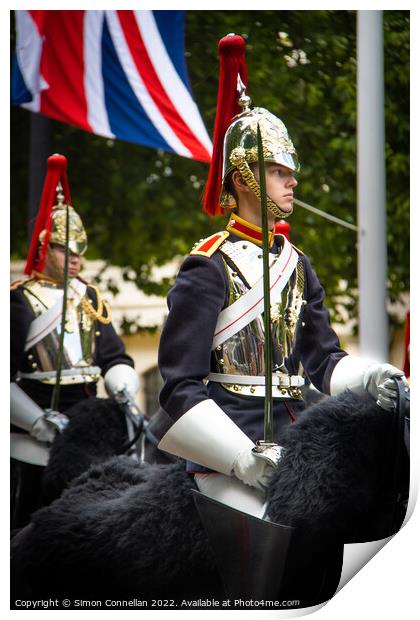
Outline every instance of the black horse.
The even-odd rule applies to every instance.
[[[66,411],[69,422],[63,433],[57,436],[51,448],[49,460],[43,475],[43,493],[46,504],[59,497],[72,480],[84,472],[91,466],[104,462],[116,455],[129,454],[134,463],[171,463],[174,459],[157,449],[158,440],[164,433],[168,425],[167,416],[162,410],[158,410],[149,420],[139,411],[134,423],[126,415],[121,407],[114,399],[90,398],[76,404]],[[127,430],[131,424],[130,434]]]
[[[138,597],[174,599],[204,597],[226,598],[216,565],[216,558],[193,501],[194,480],[186,473],[182,462],[171,464],[137,464],[129,457],[119,456],[94,466],[74,480],[60,498],[36,513],[31,524],[15,537],[12,547],[12,580],[14,596],[22,598],[72,597],[105,598]],[[306,410],[296,422],[289,427],[284,438],[285,453],[267,491],[268,515],[272,522],[293,528],[293,542],[289,548],[285,574],[278,595],[284,599],[300,599],[300,606],[317,604],[332,596],[340,578],[343,543],[381,539],[398,530],[404,518],[408,489],[408,458],[396,429],[395,415],[381,409],[369,398],[347,393],[337,397],[324,399]]]
[[[167,464],[178,461],[174,457],[159,450],[156,445],[171,425],[170,419],[162,409],[158,409],[149,419],[138,410],[135,420],[128,410],[114,399],[90,398],[76,404],[65,412],[70,421],[63,433],[57,436],[51,448],[49,461],[43,475],[43,488],[45,505],[59,497],[72,480],[84,472],[91,466],[104,462],[116,455],[129,454],[134,461],[140,463],[156,463]],[[307,407],[325,397],[322,393],[305,387],[305,400]],[[129,438],[128,425],[133,426]]]

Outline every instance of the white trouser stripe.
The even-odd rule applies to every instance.
[[[29,435],[25,433],[10,433],[10,457],[23,462],[44,467],[48,464],[49,456],[49,446],[47,443],[38,441],[33,438]]]
[[[205,495],[235,509],[239,510],[258,518],[262,519],[265,512],[265,495],[263,491],[246,485],[236,478],[217,473],[200,474],[194,476],[195,481],[200,491]]]

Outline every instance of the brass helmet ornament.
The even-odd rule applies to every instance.
[[[66,211],[69,210],[69,250],[73,253],[81,256],[87,251],[87,235],[81,219],[75,210],[72,205],[68,205],[64,204],[64,195],[62,192],[61,182],[57,187],[57,204],[53,206],[51,213],[51,230],[49,238],[49,244],[57,244],[65,247],[66,243]],[[39,242],[43,245],[46,235],[46,228],[39,234]]]
[[[284,123],[268,110],[258,107],[251,109],[251,99],[246,94],[245,42],[242,37],[230,34],[219,41],[220,73],[217,113],[213,140],[214,150],[202,208],[211,215],[221,213],[223,208],[236,208],[236,201],[225,185],[234,169],[239,170],[248,187],[260,198],[259,184],[249,165],[258,161],[257,146],[257,125],[259,124],[262,137],[264,161],[278,163],[294,172],[299,172],[299,165],[296,151]],[[267,208],[278,218],[287,218],[291,212],[286,213],[267,195]],[[219,106],[223,106],[224,112],[220,110]]]
[[[64,246],[66,245],[66,212],[69,211],[69,248],[71,252],[81,255],[87,250],[87,236],[80,217],[71,205],[71,201],[67,175],[67,160],[65,156],[58,154],[54,154],[47,159],[47,170],[39,209],[25,267],[25,274],[29,275],[35,270],[42,272],[44,268],[46,256],[49,244],[53,243]]]

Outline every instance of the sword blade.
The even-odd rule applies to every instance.
[[[261,134],[259,123],[257,129],[258,160],[259,170],[259,180],[261,196],[261,220],[263,247],[263,279],[264,301],[264,322],[265,344],[264,359],[265,357],[265,384],[266,388],[265,392],[264,413],[264,443],[273,443],[273,410],[272,387],[272,340],[270,302],[270,282],[269,259],[269,247],[268,236],[269,238],[267,211],[267,197],[265,175],[265,167]]]
[[[63,301],[61,323],[61,329],[56,362],[56,380],[53,391],[51,401],[51,409],[54,411],[58,411],[59,403],[60,389],[61,373],[63,360],[64,342],[67,304],[68,288],[68,273],[69,251],[69,240],[70,232],[69,228],[70,224],[69,217],[69,209],[67,205],[66,210],[66,227],[65,250],[65,254],[63,280]]]

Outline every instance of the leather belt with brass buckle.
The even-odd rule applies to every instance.
[[[60,384],[65,385],[96,382],[100,379],[101,369],[95,366],[89,366],[85,367],[77,367],[61,370],[61,377]],[[50,371],[35,371],[31,373],[25,373],[19,372],[16,379],[25,379],[36,380],[48,384],[55,384],[56,378],[56,373],[55,369]]]
[[[265,376],[234,375],[219,373],[210,373],[207,378],[210,381],[221,383],[224,388],[233,393],[246,396],[257,397],[265,397]],[[302,392],[300,388],[304,385],[304,378],[297,375],[287,375],[284,373],[273,373],[272,378],[272,383],[273,387],[272,394],[273,398],[289,398],[303,400]]]

